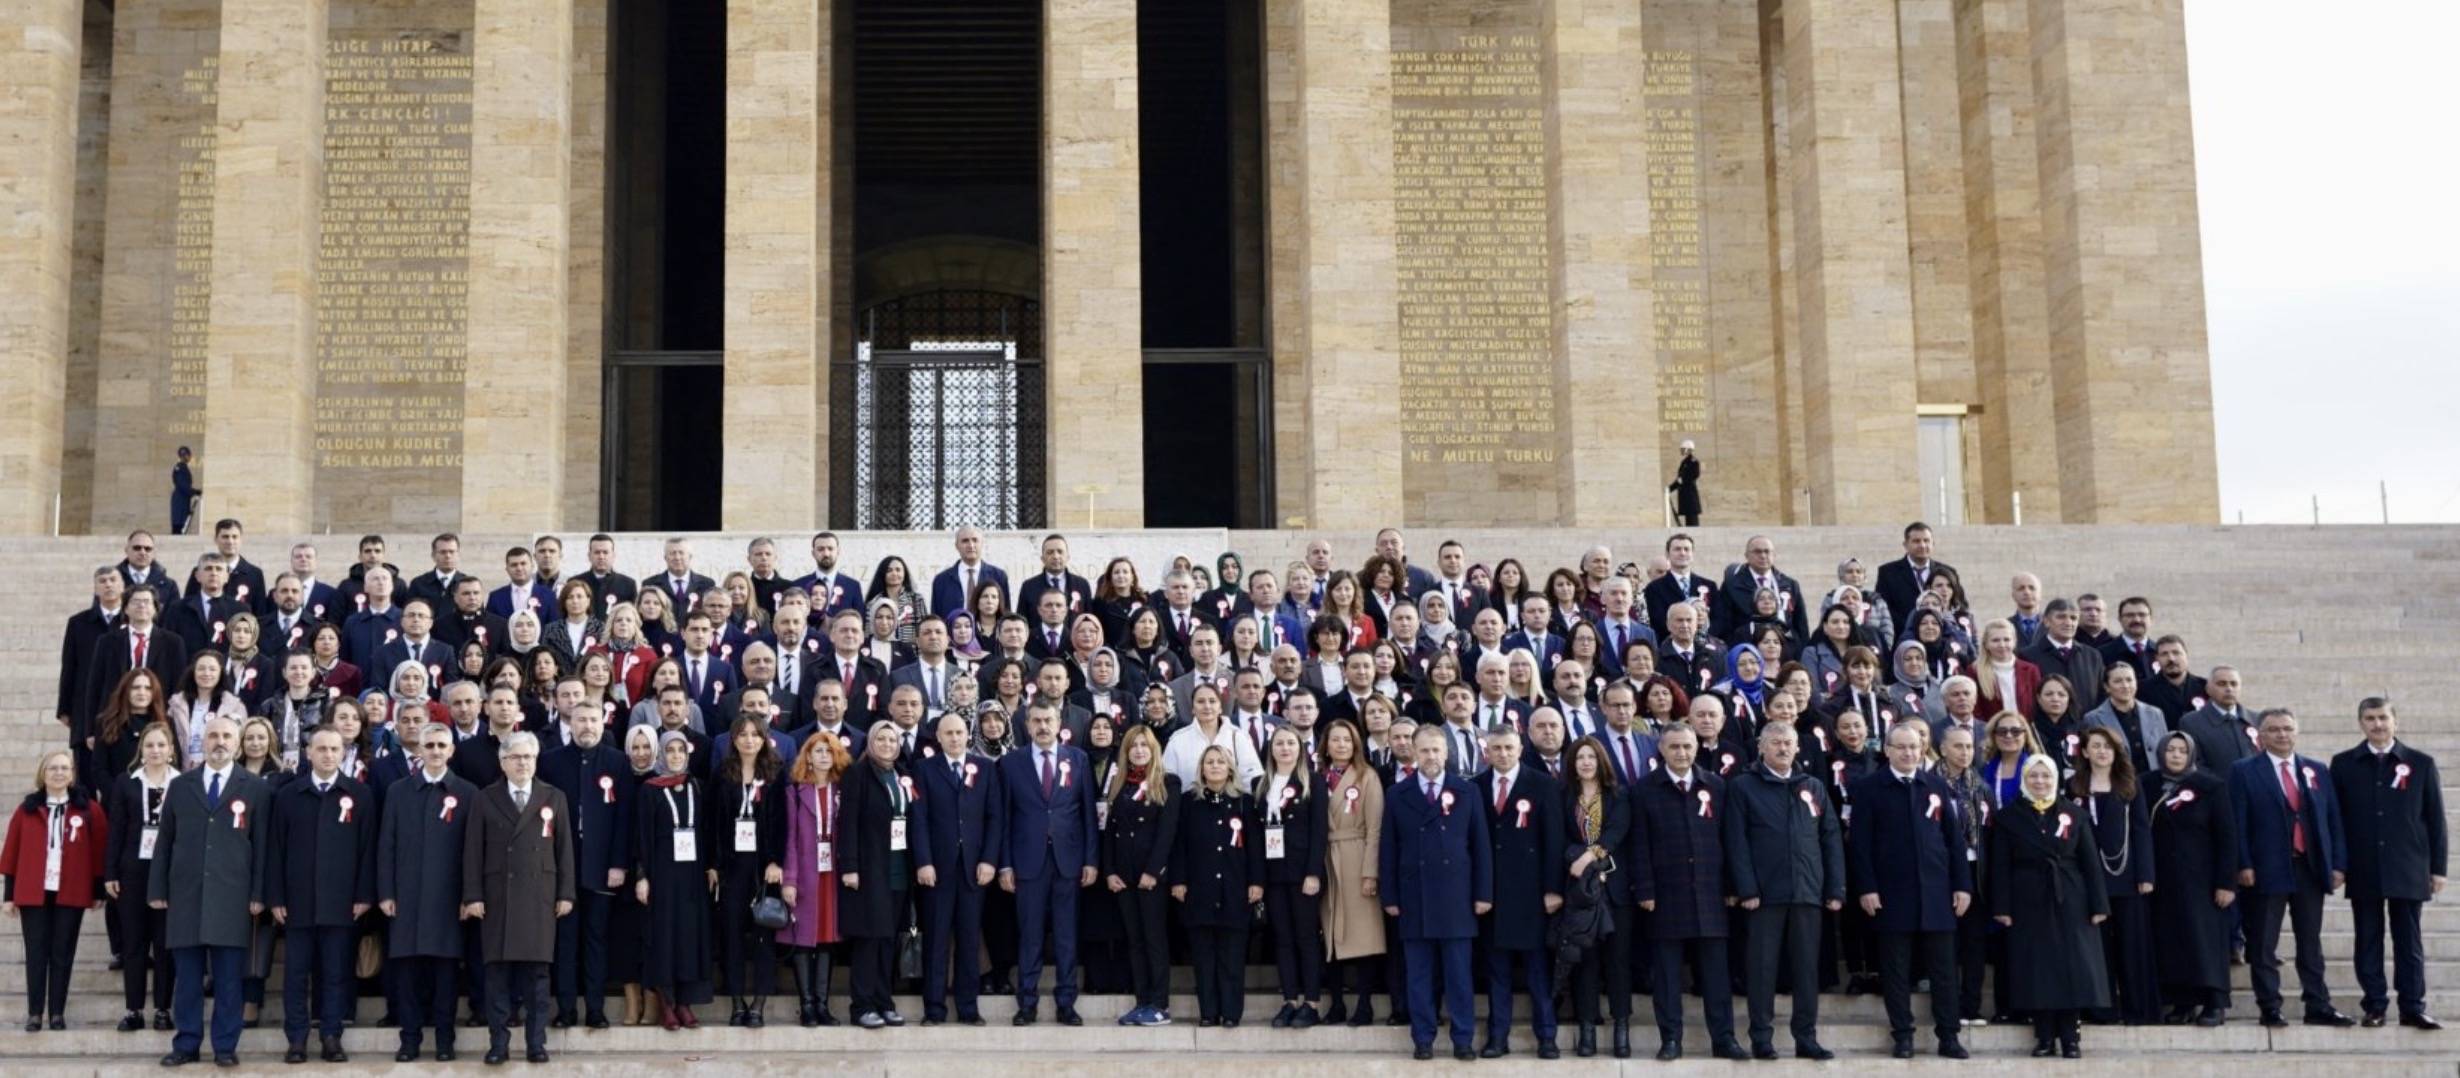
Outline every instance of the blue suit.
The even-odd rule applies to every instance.
[[[496,589],[489,595],[485,610],[507,620],[519,610],[526,609],[538,615],[543,622],[553,617],[560,621],[555,595],[542,583],[534,579],[526,589],[526,593],[520,604],[516,605],[515,588],[510,584]]]
[[[934,577],[930,598],[930,610],[945,617],[954,612],[969,610],[961,576],[961,565],[953,564]],[[1008,578],[1004,571],[986,561],[976,568],[976,586],[986,583],[997,583],[1003,595],[1013,601],[1015,594],[1008,584]]]
[[[1458,777],[1444,777],[1439,797],[1449,797],[1451,805],[1429,801],[1420,778],[1396,784],[1386,797],[1379,856],[1382,903],[1396,910],[1407,976],[1413,1044],[1423,1047],[1433,1044],[1435,1017],[1435,978],[1440,974],[1455,1047],[1466,1049],[1472,1040],[1474,999],[1471,972],[1471,944],[1479,932],[1475,903],[1494,901],[1492,854],[1484,805],[1476,786]]]
[[[2332,877],[2346,866],[2340,815],[2329,769],[2322,761],[2298,755],[2290,760],[2290,772],[2299,789],[2299,804],[2293,814],[2279,774],[2280,763],[2268,752],[2259,752],[2230,766],[2228,788],[2240,846],[2240,863],[2254,871],[2254,886],[2241,889],[2247,907],[2244,924],[2250,984],[2260,1009],[2267,1014],[2281,1010],[2278,938],[2285,913],[2296,939],[2296,964],[2306,1011],[2311,1016],[2331,1009],[2320,935],[2323,900],[2335,887]]]
[[[614,742],[603,739],[590,750],[570,744],[541,754],[536,777],[562,791],[576,823],[572,859],[576,886],[573,913],[556,921],[556,961],[553,972],[559,1013],[574,1015],[574,995],[582,996],[589,1016],[602,1015],[608,927],[612,891],[607,882],[609,869],[623,869],[634,859],[630,836],[636,786],[628,758]]]
[[[1076,997],[1077,900],[1082,870],[1095,862],[1097,837],[1095,803],[1098,798],[1086,755],[1069,745],[1054,745],[1052,791],[1046,799],[1039,770],[1040,747],[1027,745],[1002,756],[998,762],[999,789],[1006,828],[998,867],[1013,874],[1019,931],[1018,1008],[1029,1013],[1037,1006],[1045,928],[1055,939],[1057,978],[1053,996],[1061,1008],[1073,1008]]]
[[[740,686],[739,678],[731,662],[723,658],[714,650],[703,655],[699,660],[705,665],[699,682],[695,684],[691,674],[694,659],[679,649],[674,658],[683,665],[685,676],[685,687],[695,703],[699,704],[705,714],[716,715],[720,703],[735,692]]]
[[[953,978],[959,1017],[976,1017],[981,975],[979,954],[985,889],[976,882],[976,865],[999,865],[1004,818],[998,771],[992,758],[968,753],[960,764],[975,771],[969,782],[935,747],[925,746],[910,766],[921,792],[920,800],[933,806],[924,821],[940,884],[922,892],[924,958],[923,995],[926,1018],[945,1021],[952,948],[958,964]]]
[[[794,581],[794,586],[801,588],[811,597],[812,625],[824,627],[827,619],[840,611],[863,611],[865,602],[862,585],[852,577],[841,572],[832,574],[825,582],[818,572],[804,576]],[[825,636],[825,628],[814,629]]]
[[[1567,640],[1561,634],[1549,632],[1542,639],[1542,643],[1533,642],[1525,631],[1516,629],[1504,636],[1501,648],[1506,655],[1515,650],[1529,650],[1539,664],[1541,677],[1544,683],[1551,684],[1553,669],[1564,657]]]

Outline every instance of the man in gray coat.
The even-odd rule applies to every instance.
[[[246,956],[255,930],[253,918],[263,911],[271,785],[236,764],[240,734],[237,722],[220,716],[208,721],[203,736],[204,766],[174,778],[166,793],[148,893],[151,907],[166,910],[165,936],[174,960],[174,1038],[171,1052],[160,1061],[169,1068],[197,1061],[203,1036],[203,983],[210,970],[215,992],[212,1039],[216,1065],[233,1067],[242,1026],[242,989]]]
[[[576,891],[573,821],[563,794],[553,785],[535,778],[540,746],[535,735],[523,730],[506,736],[498,751],[505,778],[479,796],[463,845],[462,915],[480,921],[490,1039],[487,1064],[505,1063],[509,1054],[509,1021],[516,992],[527,1003],[526,1058],[533,1063],[547,1063],[546,1034],[550,1007],[546,976],[555,956],[556,920],[572,912]]]
[[[390,920],[387,953],[397,972],[401,1023],[396,1061],[413,1062],[419,1055],[424,1027],[434,1026],[437,1061],[454,1060],[456,995],[465,938],[461,918],[463,852],[467,830],[478,801],[478,790],[449,767],[456,736],[447,724],[433,723],[403,731],[405,742],[416,753],[421,769],[395,783],[386,794],[377,847],[376,891],[380,907]]]

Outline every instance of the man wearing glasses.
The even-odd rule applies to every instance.
[[[505,737],[498,752],[505,778],[479,796],[465,840],[461,916],[480,921],[490,1042],[485,1062],[497,1066],[509,1060],[509,1022],[516,992],[526,1004],[526,1058],[533,1063],[547,1063],[548,969],[555,958],[556,921],[572,912],[576,890],[573,821],[563,792],[536,777],[540,746],[534,734],[520,730]]]
[[[417,1060],[425,1028],[434,1028],[437,1061],[454,1060],[456,996],[465,939],[461,919],[464,843],[478,800],[478,788],[449,768],[456,737],[444,724],[428,724],[404,733],[419,758],[419,770],[394,784],[385,797],[377,848],[376,885],[379,907],[391,919],[386,952],[399,973],[401,1028],[397,1062]]]

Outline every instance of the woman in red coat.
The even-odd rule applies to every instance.
[[[786,805],[787,839],[781,896],[794,910],[794,923],[777,933],[777,942],[789,948],[799,995],[799,1022],[805,1028],[838,1024],[827,1005],[832,949],[841,942],[837,913],[836,835],[839,815],[837,780],[853,762],[842,742],[830,731],[816,730],[803,743],[791,770]]]
[[[22,922],[27,969],[28,1033],[40,1030],[47,1005],[50,1030],[65,1029],[64,1012],[84,911],[100,907],[108,827],[102,807],[74,782],[74,764],[69,751],[47,753],[38,768],[37,785],[9,820],[4,843],[0,843],[0,909]]]
[[[2016,632],[2011,622],[2001,619],[1987,623],[1981,630],[1980,656],[1966,663],[1961,672],[1975,681],[1978,698],[1975,714],[1986,718],[2009,712],[2030,715],[2043,675],[2038,665],[2016,657]]]

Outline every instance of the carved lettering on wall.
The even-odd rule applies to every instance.
[[[1709,280],[1703,225],[1705,142],[1701,131],[1697,59],[1690,51],[1652,50],[1647,53],[1644,79],[1649,168],[1648,185],[1654,292],[1652,337],[1660,360],[1657,393],[1663,436],[1670,442],[1705,435],[1709,416],[1710,319]]]

